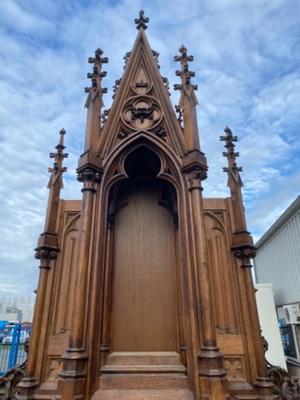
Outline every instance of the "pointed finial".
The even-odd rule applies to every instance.
[[[121,82],[121,78],[115,81],[115,85],[113,87],[113,94],[112,98],[114,99],[115,96]]]
[[[242,170],[242,167],[238,167],[236,161],[236,159],[239,155],[239,153],[234,151],[235,146],[234,142],[237,142],[238,138],[236,135],[235,137],[229,127],[226,127],[224,130],[225,135],[220,136],[220,141],[225,141],[225,145],[223,146],[228,150],[225,152],[223,152],[223,156],[227,158],[228,162],[228,167],[223,167],[223,171],[228,173],[229,178],[233,176],[234,180],[242,186],[242,183],[239,172],[243,171]]]
[[[160,69],[159,59],[159,55],[160,55],[157,51],[153,50],[152,49],[152,53],[157,65],[158,69]]]
[[[195,60],[193,56],[187,54],[187,49],[183,44],[179,49],[180,55],[178,55],[174,56],[174,60],[181,63],[181,70],[176,71],[176,75],[181,77],[182,83],[183,84],[178,84],[174,85],[174,89],[177,90],[181,90],[184,88],[190,88],[194,90],[198,89],[197,85],[195,85],[191,84],[191,77],[195,77],[195,72],[189,70],[189,66],[187,62]]]
[[[87,78],[91,79],[91,88],[85,88],[85,92],[89,93],[92,89],[96,94],[98,92],[102,97],[102,94],[107,93],[107,88],[102,88],[101,86],[102,78],[106,76],[107,72],[106,71],[102,71],[102,65],[109,62],[107,57],[102,57],[103,53],[103,50],[97,47],[94,57],[89,57],[88,60],[89,63],[94,64],[93,67],[93,72],[87,74]]]
[[[48,168],[48,170],[51,174],[51,176],[48,184],[48,188],[51,188],[55,183],[59,182],[61,188],[62,186],[62,175],[67,169],[68,168],[62,166],[63,162],[63,159],[68,157],[68,153],[64,153],[65,146],[64,145],[64,136],[66,132],[63,127],[59,133],[60,137],[59,138],[59,142],[55,147],[57,151],[55,152],[51,152],[49,155],[50,158],[54,158],[53,168]]]
[[[149,22],[149,18],[144,16],[144,11],[142,10],[140,10],[139,14],[139,18],[135,18],[135,23],[137,26],[135,27],[139,30],[142,29],[146,30],[147,28],[146,22],[147,23]]]
[[[58,151],[62,151],[65,148],[64,143],[64,136],[66,133],[65,129],[63,128],[59,131],[60,139],[59,137],[59,142],[55,147]]]

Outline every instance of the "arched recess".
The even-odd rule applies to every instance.
[[[183,342],[182,323],[180,319],[182,315],[181,288],[179,280],[178,243],[177,231],[178,225],[178,201],[175,174],[163,155],[152,144],[139,141],[123,152],[111,169],[110,177],[105,181],[110,182],[107,206],[107,218],[108,228],[106,252],[105,292],[101,340],[102,351],[128,351],[132,352],[171,351],[179,352]],[[106,360],[104,356],[101,365]]]
[[[208,246],[209,266],[211,281],[213,289],[213,302],[215,318],[218,333],[222,334],[233,334],[238,332],[236,306],[234,291],[234,277],[231,263],[230,262],[230,249],[226,239],[226,235],[224,223],[213,213],[206,211],[205,214],[205,223]]]

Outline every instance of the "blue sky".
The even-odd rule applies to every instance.
[[[118,0],[56,0],[1,0],[0,5],[0,147],[2,171],[0,177],[0,294],[31,293],[37,285],[38,265],[32,255],[38,236],[42,232],[47,199],[48,166],[52,165],[47,155],[57,143],[58,132],[62,126],[67,130],[66,141],[69,157],[65,163],[68,167],[62,197],[66,199],[80,198],[80,186],[74,178],[77,161],[82,149],[86,116],[84,87],[88,85],[86,74],[91,68],[87,61],[97,47],[101,47],[109,58],[109,64],[105,66],[108,73],[105,83],[109,90],[105,98],[106,107],[110,106],[113,82],[123,73],[123,55],[132,48],[136,33],[133,21],[142,7],[150,19],[148,35],[152,48],[160,53],[161,73],[169,78],[171,86],[178,81],[174,71],[179,67],[172,60],[182,42],[196,58],[191,67],[197,73],[194,82],[200,87],[197,94],[199,102],[198,115],[202,149],[206,153],[209,164],[209,178],[204,184],[204,196],[227,196],[226,176],[221,172],[226,160],[222,157],[223,145],[218,138],[227,124],[240,139],[237,145],[240,154],[239,163],[243,168],[244,195],[249,229],[257,239],[295,198],[299,194],[300,172],[299,110],[300,106],[300,2],[296,0],[171,0],[160,1]],[[171,98],[175,104],[178,100],[178,93],[174,93]]]

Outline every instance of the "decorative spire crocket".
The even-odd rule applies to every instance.
[[[223,167],[223,171],[228,173],[228,185],[230,185],[230,180],[233,179],[235,183],[242,187],[242,181],[239,172],[242,172],[242,167],[237,166],[236,159],[239,155],[239,152],[234,151],[235,146],[234,142],[238,142],[238,137],[233,135],[233,134],[229,127],[226,127],[224,130],[225,135],[220,136],[220,140],[225,142],[224,146],[228,151],[223,152],[223,156],[227,158],[228,162],[228,167]]]
[[[92,89],[93,91],[101,96],[106,93],[107,93],[107,88],[102,88],[102,78],[104,78],[107,74],[107,72],[102,70],[102,65],[109,62],[107,57],[102,57],[103,53],[102,49],[98,48],[95,52],[95,56],[93,57],[89,57],[88,60],[89,63],[93,64],[93,72],[87,74],[87,78],[91,79],[91,83],[92,83],[91,87],[90,87],[85,88],[85,92],[90,93]]]
[[[178,55],[174,56],[174,60],[181,63],[181,70],[176,70],[176,75],[181,77],[182,84],[175,84],[174,87],[175,90],[197,90],[199,86],[191,84],[191,78],[195,76],[195,72],[189,70],[189,66],[188,62],[190,62],[194,61],[194,57],[192,55],[188,55],[187,52],[187,48],[183,45],[179,48],[180,55]]]
[[[49,155],[50,158],[54,158],[54,160],[53,167],[49,168],[48,169],[48,170],[51,174],[50,179],[48,184],[48,188],[50,189],[56,184],[58,184],[61,189],[63,186],[62,174],[67,170],[67,167],[63,167],[62,165],[63,163],[63,159],[68,157],[68,153],[64,153],[65,146],[64,145],[64,136],[66,132],[63,127],[59,133],[60,137],[59,142],[55,147],[57,151],[55,152],[51,152]]]
[[[198,102],[194,91],[198,89],[197,85],[191,84],[191,78],[195,76],[195,72],[189,70],[189,63],[195,59],[192,55],[188,55],[186,46],[182,45],[179,50],[180,54],[175,56],[174,60],[180,63],[181,69],[176,71],[176,75],[181,78],[181,84],[174,84],[174,90],[180,90],[181,94],[177,111],[181,110],[180,121],[182,115],[183,125],[183,131],[186,138],[187,146],[188,151],[200,151],[200,145],[197,121],[197,116],[196,107]]]
[[[137,26],[135,27],[139,30],[141,29],[145,30],[147,29],[147,25],[145,25],[149,22],[149,18],[144,16],[144,11],[142,10],[140,10],[139,14],[139,18],[135,18],[135,23]]]
[[[107,88],[102,87],[102,80],[107,74],[107,72],[102,70],[103,64],[108,63],[108,58],[103,56],[103,52],[100,48],[96,49],[94,57],[89,57],[88,60],[89,63],[93,64],[93,72],[87,73],[87,78],[91,79],[91,87],[85,88],[85,92],[89,93],[85,106],[88,108],[87,125],[85,141],[85,151],[92,149],[96,144],[99,137],[96,133],[100,134],[102,128],[101,111],[104,105],[103,100],[103,94],[107,93]]]

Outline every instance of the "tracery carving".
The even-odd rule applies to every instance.
[[[128,127],[133,128],[137,130],[147,130],[156,127],[159,123],[161,121],[162,115],[160,108],[157,102],[153,97],[147,96],[136,96],[129,99],[125,105],[122,113],[123,121]]]
[[[128,136],[130,132],[124,128],[122,127],[121,127],[117,136],[120,139],[124,139]]]
[[[222,211],[206,211],[203,213],[207,216],[208,216],[214,220],[216,224],[214,228],[215,229],[219,230],[223,233],[221,234],[225,234],[224,217],[224,215]]]

